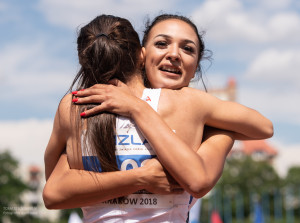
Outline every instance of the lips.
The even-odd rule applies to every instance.
[[[175,74],[180,75],[182,74],[182,72],[178,67],[163,65],[159,67],[159,70],[166,72]]]

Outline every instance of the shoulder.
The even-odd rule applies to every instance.
[[[206,113],[210,113],[212,109],[219,99],[215,97],[204,91],[188,87],[183,88],[178,90],[162,89],[161,97],[160,102],[160,106],[164,107],[166,111],[172,109],[172,110],[177,109],[179,109],[187,111],[190,113],[196,112],[197,113],[201,112],[202,115],[206,115]]]
[[[178,90],[164,89],[161,90],[161,100],[162,100],[170,105],[171,105],[177,102],[178,103],[179,103],[182,105],[186,104],[186,106],[189,102],[193,102],[196,100],[203,99],[205,96],[205,92],[199,91],[201,90],[194,89],[187,87],[183,88]]]
[[[58,106],[57,111],[55,117],[55,124],[60,128],[66,130],[70,128],[71,117],[72,101],[72,94],[66,94],[61,100]]]
[[[180,88],[180,92],[185,95],[188,95],[193,98],[199,99],[203,99],[209,95],[208,93],[201,90],[189,87],[185,87],[181,89]]]
[[[201,106],[205,105],[206,108],[209,109],[209,107],[214,105],[215,104],[220,102],[221,100],[211,94],[201,90],[188,87],[186,87],[181,89],[182,94],[186,96],[184,97],[189,97],[194,103],[196,102],[197,104]]]
[[[175,91],[176,93],[175,97],[179,97],[177,98],[182,101],[180,102],[183,104],[189,105],[187,104],[191,103],[195,106],[203,106],[203,103],[205,103],[210,100],[212,96],[208,94],[208,93],[201,90],[196,89],[188,87],[185,87]]]
[[[61,100],[59,104],[59,108],[65,109],[69,109],[71,105],[72,101],[72,94],[70,93],[66,95],[61,99]]]
[[[72,94],[68,94],[64,96],[61,100],[58,106],[57,113],[57,115],[62,116],[60,117],[69,116],[71,110],[72,104]]]
[[[201,105],[206,93],[199,90],[194,89],[190,88],[186,87],[188,88],[177,89],[179,90],[163,89],[161,90],[160,103],[160,107],[164,107],[166,111],[167,110],[170,110],[186,108],[186,109],[190,108],[194,108],[195,110],[195,106]]]

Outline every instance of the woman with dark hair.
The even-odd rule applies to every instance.
[[[93,32],[87,31],[86,38],[78,38],[78,44],[83,44],[84,48],[78,47],[79,57],[88,55],[87,60],[79,59],[82,66],[79,81],[88,85],[82,85],[73,94],[79,96],[98,95],[85,98],[73,98],[73,103],[80,104],[81,109],[69,104],[71,95],[66,96],[60,103],[53,132],[45,156],[47,177],[49,177],[62,150],[66,146],[70,167],[108,172],[101,175],[92,174],[99,182],[89,185],[80,185],[64,196],[58,193],[64,185],[54,185],[62,179],[65,183],[80,182],[87,178],[86,173],[71,172],[68,179],[57,177],[61,168],[66,169],[65,162],[61,159],[47,183],[44,192],[46,206],[55,208],[94,204],[103,201],[96,206],[84,208],[86,221],[94,219],[101,221],[109,220],[116,221],[160,221],[182,222],[186,220],[190,198],[189,193],[196,197],[201,197],[211,189],[219,177],[227,154],[233,142],[232,135],[253,138],[271,137],[272,131],[271,122],[253,110],[237,104],[224,102],[197,90],[182,87],[186,86],[194,75],[201,57],[199,38],[189,24],[179,19],[170,18],[159,22],[151,28],[144,51],[137,47],[136,52],[131,54],[133,45],[126,43],[124,35],[129,39],[136,38],[124,27],[106,23],[106,27],[116,27],[121,36],[93,28]],[[156,159],[150,159],[156,156],[170,174],[187,193],[173,195],[169,193],[176,193],[172,187],[178,188],[177,184],[170,184],[169,191],[160,192],[168,195],[148,194],[143,191],[138,194],[131,193],[143,189],[153,192],[163,187],[150,185],[149,174],[154,169],[157,175],[160,166]],[[107,70],[97,70],[98,66],[107,54],[116,52],[107,50],[102,55],[96,49],[95,41],[103,41],[101,51],[111,44],[119,44],[124,53],[118,59],[123,61],[125,54],[136,68],[124,70],[119,66]],[[217,144],[218,140],[214,138],[215,145],[207,144],[206,147],[217,147],[216,151],[199,149],[202,140],[204,124],[237,132],[233,134],[223,132],[222,145]],[[103,125],[100,117],[107,114],[103,113],[98,117],[94,116],[80,120],[79,115],[86,116],[99,111],[107,111],[132,118],[135,122],[127,118],[117,117],[115,132],[106,137],[106,129],[99,134]],[[134,54],[138,59],[146,57],[145,64],[146,75],[153,75],[154,79],[148,78],[152,87],[174,87],[177,91],[162,89],[144,89],[143,81],[139,68],[144,60],[132,59]],[[117,79],[124,81],[126,85],[119,81],[112,81],[116,86],[106,85],[97,78],[103,74],[113,74],[106,80]],[[105,149],[105,141],[97,138],[115,139],[116,148]],[[89,105],[85,105],[87,101],[92,104],[97,102],[102,104],[91,109]],[[108,201],[109,199],[127,195],[121,199]],[[76,127],[68,126],[75,118]],[[91,86],[93,81],[99,84],[89,89],[85,89]],[[116,121],[112,121],[106,128],[111,128]],[[90,76],[91,83],[83,81]],[[115,171],[116,166],[125,171]],[[148,171],[145,176],[141,170]],[[102,167],[102,162],[109,164]],[[99,28],[103,24],[96,23]],[[124,79],[119,78],[119,72]],[[161,81],[163,86],[157,86]],[[65,137],[60,136],[63,131]],[[210,163],[214,159],[216,163]],[[113,62],[118,65],[122,63]]]
[[[77,82],[76,90],[90,87],[96,84],[108,84],[111,79],[115,78],[126,83],[136,75],[139,71],[139,66],[140,62],[139,55],[141,47],[138,35],[128,20],[118,17],[106,15],[102,15],[97,17],[88,24],[81,28],[77,41],[78,56],[81,67],[72,84],[70,90],[70,92]],[[61,123],[66,115],[70,116],[72,122],[66,122],[72,131],[69,136],[65,136],[66,132],[62,132],[56,137],[51,136],[50,143],[52,138],[63,140],[70,139],[72,143],[72,147],[80,146],[78,139],[82,138],[82,142],[89,142],[82,145],[87,150],[87,145],[93,153],[97,153],[101,166],[102,170],[106,172],[119,170],[115,158],[115,133],[114,131],[116,119],[116,115],[108,113],[100,114],[89,118],[82,121],[79,114],[86,110],[95,106],[92,104],[86,104],[78,106],[71,106],[69,102],[72,94],[64,96],[59,106],[55,121],[58,125],[63,127]],[[46,177],[48,178],[53,168],[52,164],[56,163],[49,162],[46,166]],[[75,157],[81,159],[81,154]],[[57,157],[50,157],[57,161]],[[86,133],[81,135],[83,129]]]
[[[197,64],[195,72],[191,72],[192,75],[198,74],[201,79],[206,91],[206,87],[203,81],[202,76],[202,71],[200,62],[205,59],[210,59],[210,51],[205,49],[205,44],[203,40],[203,35],[200,34],[196,25],[187,17],[174,14],[163,14],[154,18],[152,22],[148,20],[145,26],[144,35],[142,41],[142,45],[145,50],[147,45],[148,51],[151,49],[148,47],[151,40],[149,37],[153,28],[161,22],[173,20],[174,21],[180,21],[186,23],[194,32],[197,38],[198,43],[195,49],[198,53],[197,52],[197,57],[195,61]],[[186,83],[182,84],[167,84],[163,82],[159,83],[154,83],[156,82],[151,80],[156,76],[151,73],[151,66],[147,65],[149,66],[145,66],[145,74],[144,72],[146,87],[155,87],[154,85],[160,84],[159,85],[165,88],[174,89],[185,87],[187,87],[192,78],[188,78]],[[169,42],[162,41],[157,43],[156,43],[159,48],[163,48],[163,45]],[[189,51],[193,49],[186,46],[186,51]],[[150,61],[151,60],[146,60],[146,63]],[[173,35],[176,37],[178,35]],[[205,54],[209,53],[209,55]],[[166,39],[170,40],[169,38]],[[167,37],[169,36],[164,36]]]

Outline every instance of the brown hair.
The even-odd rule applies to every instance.
[[[100,15],[94,19],[89,23],[80,29],[77,41],[78,56],[81,67],[70,88],[71,91],[77,82],[76,90],[87,88],[97,84],[106,84],[112,79],[116,78],[126,83],[138,69],[139,61],[139,55],[141,48],[139,37],[129,21],[123,18],[110,15]],[[89,147],[92,152],[96,153],[99,160],[102,172],[114,171],[118,170],[115,153],[115,126],[116,118],[114,114],[106,113],[102,113],[85,119],[86,123],[86,134],[83,134],[82,147],[87,152]],[[86,104],[84,105],[76,105],[75,119],[77,131],[81,138],[81,131],[85,125],[79,114],[85,110],[96,106],[92,104]],[[73,113],[75,107],[73,106]],[[95,165],[94,168],[98,169]]]

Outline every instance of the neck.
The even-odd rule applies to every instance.
[[[143,91],[145,87],[143,81],[142,76],[140,74],[136,74],[134,75],[133,75],[131,79],[126,82],[126,84],[130,89],[135,96],[140,98],[141,96],[142,98]]]

